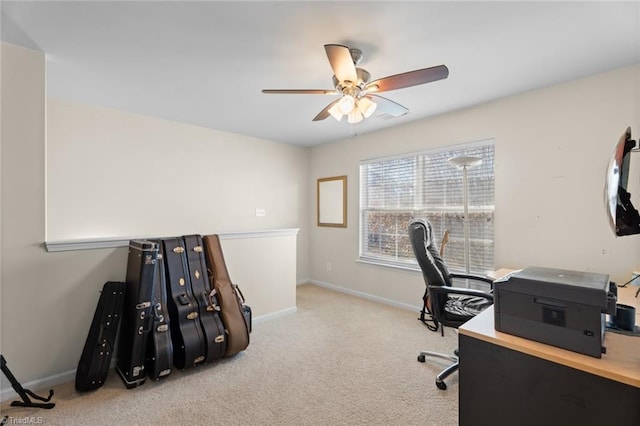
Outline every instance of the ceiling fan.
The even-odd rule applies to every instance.
[[[409,112],[407,108],[395,102],[373,93],[389,91],[423,84],[447,78],[450,71],[445,65],[441,65],[398,74],[371,81],[369,72],[356,66],[361,60],[363,56],[361,50],[337,44],[326,44],[324,47],[333,72],[333,82],[335,89],[331,90],[313,89],[264,89],[261,93],[270,94],[312,94],[341,95],[341,97],[327,105],[312,121],[322,121],[330,115],[339,121],[346,115],[349,123],[357,123],[370,116],[377,110],[395,117],[403,115]]]

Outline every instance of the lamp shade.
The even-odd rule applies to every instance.
[[[355,100],[353,96],[349,95],[344,95],[340,100],[337,105],[339,106],[340,111],[344,114],[348,114],[354,109],[355,105]]]
[[[361,122],[364,118],[361,112],[356,108],[352,111],[351,111],[347,117],[347,121],[352,124]]]
[[[466,156],[459,156],[448,159],[450,163],[456,166],[461,167],[467,166],[472,167],[478,165],[482,163],[482,158],[478,157]]]
[[[358,100],[358,109],[362,114],[365,118],[369,118],[373,113],[376,110],[377,104],[366,97],[364,97]]]
[[[361,113],[359,109],[356,108],[351,111],[348,115],[348,122],[354,124],[352,123],[357,123],[363,120],[364,118],[363,114]]]
[[[337,103],[333,105],[328,111],[337,121],[340,121],[344,114],[341,111],[338,103]]]

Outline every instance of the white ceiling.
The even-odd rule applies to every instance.
[[[47,89],[50,96],[129,111],[290,144],[312,146],[365,133],[640,62],[640,2],[440,2],[360,1],[278,2],[212,1],[178,2],[154,1],[126,2],[71,1],[21,2],[2,1],[2,40],[44,51],[47,59]],[[263,95],[260,89],[332,89],[331,70],[322,45],[332,42],[362,49],[364,57],[359,66],[370,71],[372,79],[446,63],[450,71],[448,79],[382,94],[410,109],[409,114],[397,118],[373,117],[355,125],[335,121],[332,117],[320,122],[312,122],[313,117],[335,98],[321,95]]]

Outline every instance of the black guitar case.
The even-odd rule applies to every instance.
[[[199,319],[204,333],[206,345],[206,362],[210,362],[224,357],[226,349],[226,344],[225,329],[220,316],[220,310],[216,296],[216,293],[209,288],[209,281],[202,242],[202,237],[199,235],[188,235],[183,237],[185,246],[192,291],[198,307]]]
[[[152,322],[152,308],[151,304],[154,280],[157,266],[158,245],[152,241],[142,240],[130,240],[126,278],[126,289],[116,369],[125,385],[128,389],[143,385],[146,379],[145,364],[150,330]]]
[[[101,387],[106,380],[114,350],[118,329],[123,311],[126,283],[122,282],[106,282],[103,286],[85,344],[79,361],[75,379],[75,389],[80,392],[90,391]]]
[[[158,244],[159,249],[156,272],[154,282],[152,303],[153,323],[150,333],[150,338],[148,346],[146,366],[147,375],[153,380],[157,380],[170,374],[172,370],[173,362],[173,349],[169,324],[170,319],[167,307],[167,294],[164,261],[164,257],[162,244],[158,241],[153,241]]]
[[[183,238],[178,237],[162,239],[165,265],[169,315],[171,335],[173,344],[174,366],[179,369],[194,366],[206,360],[206,346],[205,337],[199,319],[198,305],[193,296]]]

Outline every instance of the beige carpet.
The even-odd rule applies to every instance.
[[[457,336],[454,330],[446,328],[444,337],[430,331],[417,320],[417,314],[311,285],[298,286],[297,299],[298,313],[253,325],[250,347],[235,357],[184,371],[175,371],[163,381],[146,383],[137,389],[126,390],[115,371],[111,371],[105,385],[96,391],[80,394],[75,391],[73,382],[55,387],[55,408],[51,410],[16,408],[3,403],[1,414],[16,424],[27,421],[48,425],[271,425],[458,425],[458,373],[448,379],[449,390],[441,391],[435,388],[434,377],[447,361],[429,359],[423,364],[416,361],[419,350],[426,349],[450,353],[457,345]]]

